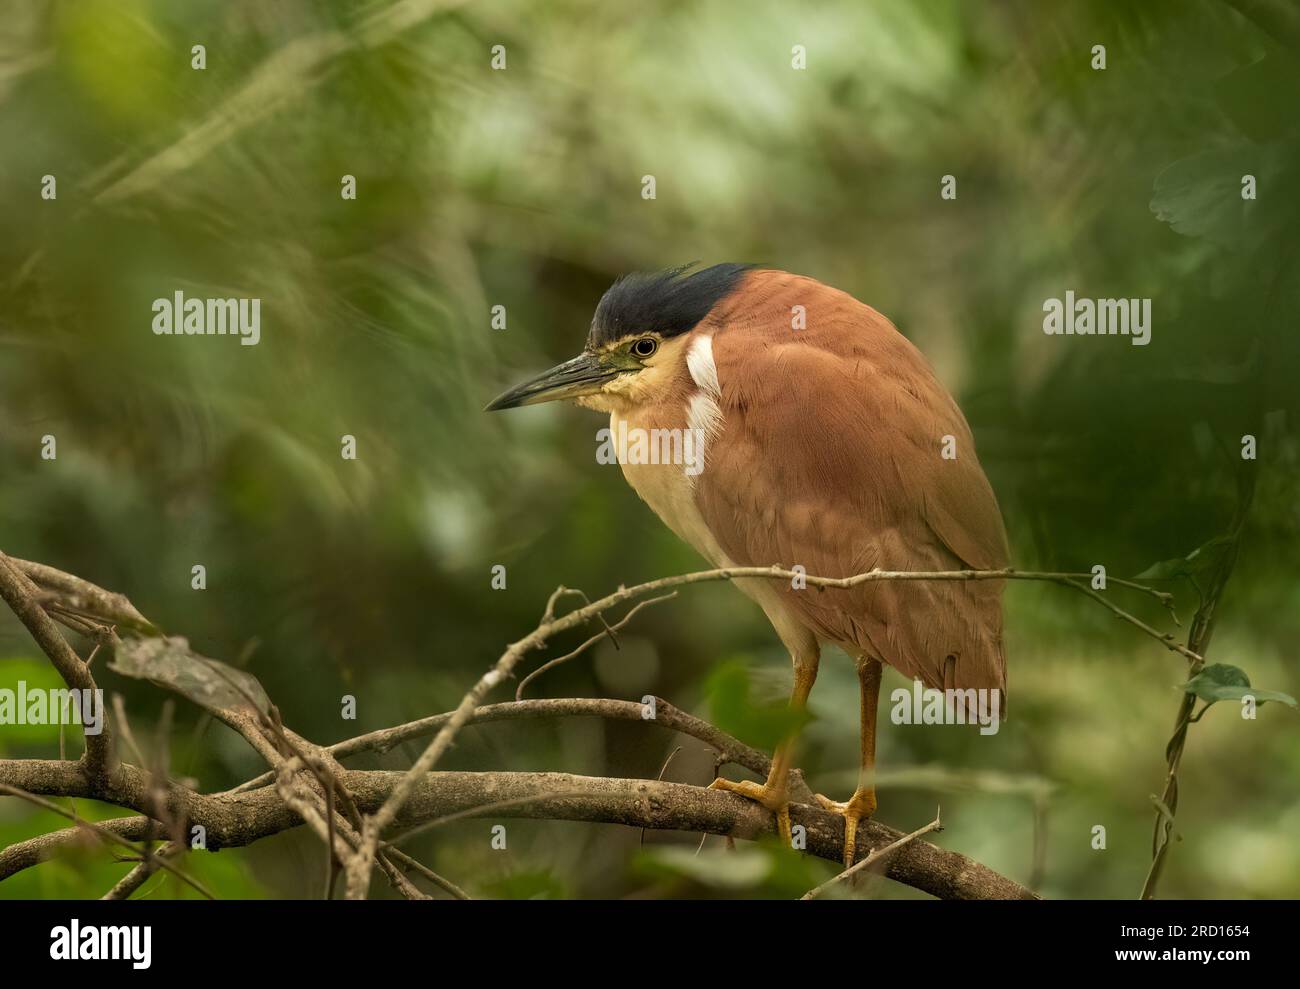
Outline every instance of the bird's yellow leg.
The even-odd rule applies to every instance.
[[[843,815],[845,823],[843,855],[845,868],[853,865],[856,848],[856,833],[860,820],[871,818],[877,807],[874,783],[876,728],[879,695],[883,669],[879,661],[864,658],[859,665],[861,716],[861,754],[859,784],[848,802],[833,801],[819,794],[817,798],[824,808]]]
[[[798,735],[797,730],[779,744],[775,750],[767,779],[762,785],[751,781],[733,781],[718,777],[710,784],[710,788],[736,793],[761,804],[775,814],[777,834],[788,848],[792,845],[792,837],[788,791],[789,772],[792,765],[793,751]],[[796,663],[790,707],[800,713],[805,709],[808,697],[816,678],[817,666]]]

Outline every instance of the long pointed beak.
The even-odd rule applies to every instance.
[[[574,398],[595,393],[607,382],[622,373],[640,369],[641,365],[633,359],[616,351],[600,354],[584,353],[508,390],[486,406],[484,411],[493,411],[557,400]]]

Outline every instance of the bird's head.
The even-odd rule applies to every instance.
[[[630,408],[654,397],[685,363],[690,335],[718,304],[738,287],[750,265],[719,264],[693,272],[686,266],[653,273],[634,273],[619,278],[606,292],[597,306],[585,347],[579,355],[503,393],[485,408],[491,411],[569,398],[584,406],[602,411]]]

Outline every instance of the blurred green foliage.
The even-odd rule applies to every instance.
[[[879,308],[924,350],[965,408],[1008,524],[1017,565],[1133,574],[1221,537],[1237,507],[1242,434],[1259,438],[1254,498],[1211,652],[1273,690],[1300,693],[1297,464],[1300,31],[1290,7],[1257,24],[1222,0],[805,3],[757,2],[366,4],[301,0],[10,0],[0,28],[0,547],[126,592],[146,615],[202,652],[254,672],[294,729],[322,743],[450,708],[506,643],[530,630],[557,583],[599,592],[700,564],[592,454],[597,416],[550,406],[490,417],[479,410],[505,384],[577,351],[598,296],[618,273],[691,261],[753,261],[812,275]],[[960,728],[881,727],[881,771],[918,769],[922,783],[882,788],[880,818],[908,830],[943,805],[944,843],[1055,896],[1135,896],[1149,860],[1152,805],[1186,668],[1180,659],[1067,590],[1018,584],[1006,594],[1012,720],[988,740]],[[1160,889],[1187,897],[1300,896],[1300,720],[1273,703],[1254,721],[1214,716],[1194,726],[1184,761],[1176,845]],[[508,852],[488,848],[489,821],[456,821],[410,848],[477,896],[787,895],[832,869],[746,850],[729,877],[685,857],[694,836],[646,835],[608,826],[511,821]],[[546,695],[660,696],[707,715],[705,683],[723,660],[741,657],[756,701],[786,694],[790,669],[762,615],[731,588],[703,586],[638,618],[617,653],[606,646],[538,681]],[[654,777],[679,741],[646,724],[504,724],[465,731],[445,765]],[[324,854],[313,838],[293,834],[186,864],[222,896],[319,896]],[[800,760],[816,787],[847,795],[857,754],[857,693],[849,662],[825,659]],[[152,335],[151,300],[175,293],[262,298],[262,343]],[[1153,342],[1044,336],[1041,304],[1065,293],[1153,299]],[[240,739],[181,707],[172,765],[214,791],[262,770]],[[0,883],[0,896],[99,896],[125,868],[97,849]],[[124,695],[138,738],[149,739],[162,694],[99,668],[102,685]],[[2,620],[0,685],[40,677],[21,627]],[[0,799],[0,844],[57,827],[52,816]],[[688,740],[665,778],[704,783],[712,757]],[[365,19],[423,6],[446,7],[379,41]],[[56,754],[57,739],[1,729],[5,756]],[[991,774],[1055,783],[1036,832],[1032,786],[985,786]],[[276,53],[311,53],[342,38],[337,53],[295,74]],[[1198,603],[1195,587],[1171,571],[1184,621]],[[405,766],[411,747],[355,765]],[[163,876],[142,895],[191,895]],[[1154,601],[1124,604],[1165,629]],[[508,567],[507,590],[490,590],[490,566]],[[1257,176],[1258,200],[1239,198],[1243,173]],[[340,719],[342,695],[358,697],[358,720]],[[207,566],[208,590],[190,589],[193,564]],[[941,176],[957,177],[958,199],[940,200]],[[339,458],[343,435],[357,437],[358,460]],[[58,460],[40,459],[42,436],[57,437]],[[506,306],[508,329],[490,329],[491,306]],[[227,102],[244,86],[258,87],[236,114]],[[807,46],[807,70],[791,69],[792,45]],[[357,200],[340,198],[341,176],[356,176]],[[206,45],[207,69],[191,69],[192,45]],[[508,69],[490,70],[495,44],[506,46]],[[1108,828],[1106,852],[1089,846],[1096,824]],[[58,199],[39,196],[45,174],[57,177]],[[1090,67],[1095,44],[1107,46],[1105,71]],[[657,199],[640,198],[645,174],[657,178]]]
[[[779,697],[759,698],[754,696],[751,687],[749,664],[740,659],[720,663],[705,680],[703,688],[708,701],[708,712],[711,723],[731,734],[771,753],[782,739],[803,730],[808,720],[808,713],[790,707],[786,699]]]

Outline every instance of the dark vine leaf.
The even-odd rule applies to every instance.
[[[1169,224],[1174,231],[1185,236],[1205,239],[1222,247],[1245,251],[1255,249],[1268,238],[1278,222],[1257,200],[1244,200],[1241,195],[1243,175],[1254,175],[1259,188],[1279,188],[1286,168],[1284,147],[1279,144],[1255,144],[1244,142],[1235,146],[1204,151],[1172,163],[1156,177],[1149,207],[1158,219]]]
[[[1231,537],[1221,536],[1213,538],[1184,557],[1158,562],[1137,575],[1136,580],[1161,580],[1179,577],[1188,577],[1195,580],[1209,574],[1220,565],[1232,545]]]
[[[1217,663],[1206,666],[1195,676],[1179,687],[1210,704],[1225,700],[1238,700],[1247,695],[1253,696],[1259,705],[1267,701],[1279,702],[1294,708],[1298,706],[1296,699],[1282,692],[1252,688],[1247,674],[1239,668],[1228,664]]]
[[[269,713],[270,701],[257,679],[250,674],[222,662],[204,657],[192,650],[184,636],[142,638],[127,637],[117,647],[110,669],[127,677],[146,680],[164,688],[174,691],[215,714],[226,712]]]

